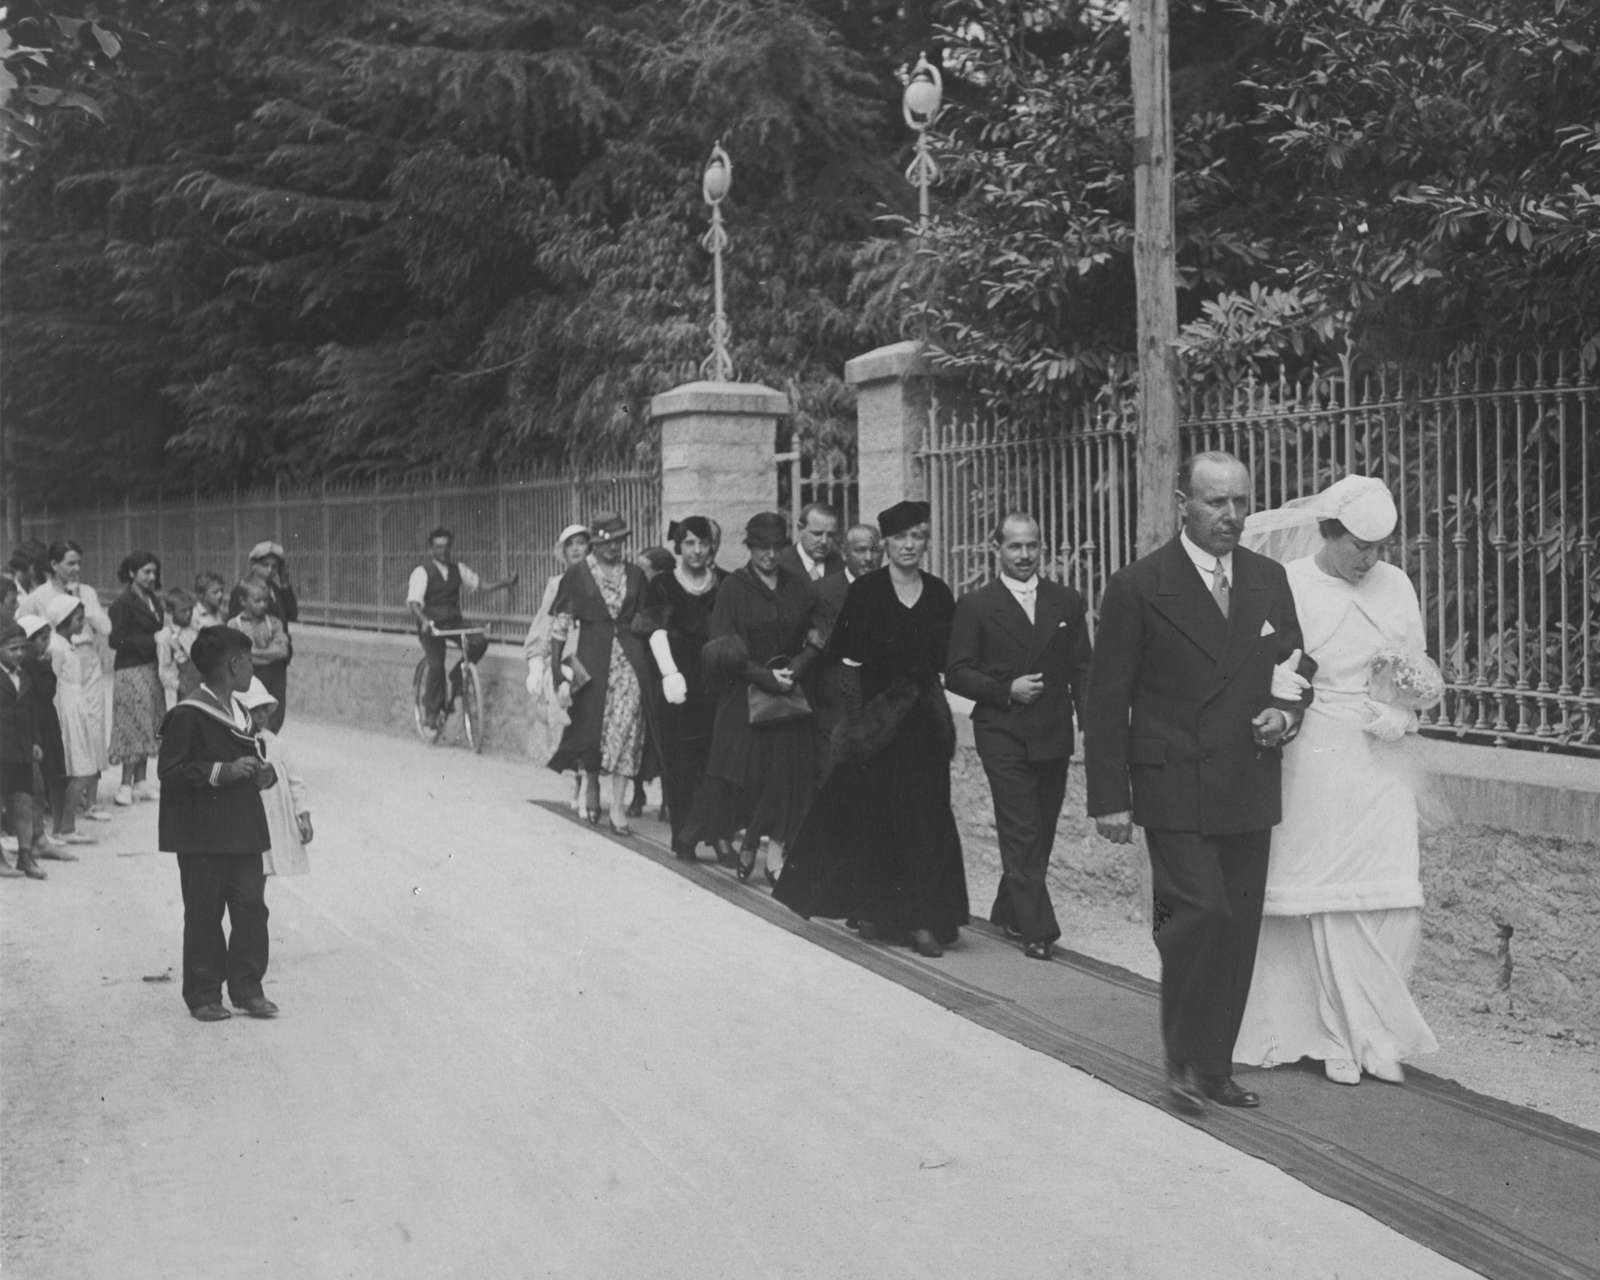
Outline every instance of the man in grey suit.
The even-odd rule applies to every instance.
[[[990,784],[1004,873],[990,920],[1022,941],[1026,957],[1048,961],[1060,931],[1045,879],[1074,746],[1073,711],[1082,717],[1091,658],[1084,600],[1076,589],[1040,578],[1041,535],[1037,520],[1024,512],[1004,516],[991,537],[1001,576],[958,601],[951,628],[946,675],[947,689],[974,701],[972,716],[975,745]]]

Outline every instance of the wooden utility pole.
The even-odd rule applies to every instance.
[[[1179,457],[1177,335],[1172,133],[1169,85],[1169,41],[1168,0],[1130,0],[1130,47],[1134,121],[1135,232],[1134,258],[1137,310],[1139,429],[1137,444],[1137,550],[1144,555],[1171,537],[1177,523],[1174,500]]]

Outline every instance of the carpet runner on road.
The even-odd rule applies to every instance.
[[[1273,1070],[1239,1069],[1241,1083],[1262,1093],[1263,1106],[1254,1112],[1216,1108],[1204,1119],[1173,1118],[1198,1126],[1232,1147],[1266,1160],[1318,1191],[1348,1203],[1436,1252],[1495,1278],[1600,1277],[1600,1134],[1411,1069],[1404,1088],[1369,1081],[1358,1088],[1330,1086],[1314,1063]],[[1052,964],[1024,960],[1019,949],[986,923],[975,923],[940,960],[923,960],[908,949],[864,942],[836,922],[801,920],[771,898],[764,885],[742,884],[710,860],[688,865],[672,858],[659,823],[640,823],[630,838],[586,827],[703,885],[707,890],[1004,1036],[1082,1070],[1134,1097],[1165,1106],[1156,984],[1127,970],[1058,948]],[[541,807],[577,822],[569,807],[541,802]]]

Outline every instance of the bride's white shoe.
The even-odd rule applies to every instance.
[[[1360,1083],[1361,1073],[1360,1069],[1354,1061],[1346,1059],[1327,1059],[1325,1063],[1325,1073],[1328,1080],[1335,1083],[1349,1085],[1356,1085]]]

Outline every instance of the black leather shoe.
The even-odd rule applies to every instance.
[[[913,932],[912,941],[913,948],[918,955],[928,958],[941,958],[945,952],[929,930],[917,930]]]
[[[220,1003],[216,1002],[195,1007],[190,1010],[192,1018],[204,1022],[218,1022],[229,1019],[231,1015],[228,1009]]]
[[[241,1001],[234,1001],[234,1007],[252,1017],[261,1018],[271,1018],[277,1016],[279,1009],[277,1005],[263,996],[259,995]]]
[[[1024,955],[1029,958],[1046,961],[1051,961],[1053,954],[1053,943],[1040,941],[1026,943],[1024,950]]]
[[[738,866],[739,858],[730,841],[726,839],[720,839],[713,842],[718,864],[725,867],[733,868]]]
[[[1200,1087],[1205,1096],[1220,1105],[1239,1108],[1256,1108],[1261,1104],[1257,1093],[1243,1089],[1229,1076],[1199,1076]]]
[[[693,863],[697,861],[696,848],[696,843],[688,840],[674,840],[671,845],[672,852],[676,859],[683,862]]]
[[[1006,938],[1017,941],[1022,940],[1023,934],[1021,930],[1015,926],[1010,924],[1003,925],[1003,932]]]
[[[1177,1113],[1192,1116],[1204,1116],[1209,1108],[1205,1096],[1196,1085],[1188,1069],[1183,1066],[1169,1063],[1167,1067],[1167,1086],[1169,1102]]]

